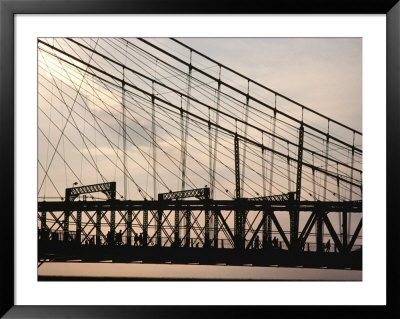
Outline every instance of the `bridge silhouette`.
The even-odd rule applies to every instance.
[[[109,38],[46,38],[38,39],[38,223],[38,263],[71,261],[92,262],[108,261],[121,262],[184,263],[305,267],[317,267],[361,269],[362,261],[362,133],[273,90],[175,39]]]

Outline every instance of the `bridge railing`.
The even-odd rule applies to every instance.
[[[281,249],[288,250],[288,248],[283,240],[278,240],[276,244],[260,241],[257,248],[254,243],[248,249],[261,249],[265,248],[270,249]],[[65,233],[62,231],[55,231],[48,234],[47,241],[54,243],[61,242],[65,242]],[[97,239],[95,235],[91,235],[87,236],[81,235],[81,245],[85,246],[89,245],[97,245]],[[234,249],[230,241],[230,240],[223,238],[218,239],[218,248],[223,249]],[[121,243],[115,243],[118,245],[127,246],[140,246],[141,244],[134,241],[134,236],[131,237],[131,244],[128,245],[128,236],[123,234]],[[317,245],[315,241],[307,241],[304,246],[304,252],[313,252],[317,251]],[[189,248],[204,248],[203,242],[195,238],[191,238],[190,241]],[[76,232],[70,230],[67,242],[76,243]],[[170,240],[166,237],[161,237],[161,245],[167,247],[171,247],[172,245]],[[152,247],[157,245],[157,241],[155,237],[148,241],[148,247]],[[356,244],[352,248],[353,252],[362,248],[362,244]],[[100,245],[109,245],[104,239],[100,237]],[[330,252],[338,252],[334,243],[333,242]],[[46,240],[39,232],[39,240]],[[250,241],[251,240],[245,240],[245,248]],[[185,247],[184,241],[182,241],[180,247]],[[214,241],[211,242],[211,248],[214,244]]]

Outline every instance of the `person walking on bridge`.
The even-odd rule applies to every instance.
[[[330,250],[331,245],[330,240],[330,238],[327,242],[325,248],[326,246],[326,252],[329,252]]]
[[[138,244],[138,242],[139,238],[137,233],[135,233],[134,240],[134,246],[137,246]]]
[[[259,249],[260,243],[259,236],[256,236],[254,244],[254,249]]]

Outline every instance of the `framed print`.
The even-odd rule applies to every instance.
[[[310,306],[327,306],[334,315],[354,315],[374,311],[381,317],[390,317],[397,313],[394,289],[397,277],[394,262],[397,240],[394,235],[397,150],[399,63],[399,4],[395,1],[350,1],[345,7],[334,2],[273,4],[223,7],[218,4],[142,1],[37,2],[1,1],[1,125],[3,197],[2,262],[2,314],[6,317],[116,317],[205,316],[211,311],[216,316],[226,316],[232,311],[244,313],[254,310],[248,306],[280,306],[267,308],[270,313],[306,316]],[[315,308],[323,315],[327,308]]]

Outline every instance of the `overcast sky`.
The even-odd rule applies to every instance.
[[[225,65],[262,84],[312,109],[358,130],[362,131],[362,42],[360,38],[215,38],[184,38],[179,40]],[[41,80],[43,84],[40,93],[47,95],[51,93],[54,97],[49,104],[42,101],[42,108],[48,104],[55,105],[58,92],[55,88],[51,88],[43,76]],[[54,179],[64,182],[64,162],[59,160],[58,167],[56,160],[51,172]],[[44,144],[39,150],[43,158],[42,163],[46,167],[50,156],[45,154],[45,149],[53,150]],[[58,139],[59,133],[48,125],[44,125],[43,131],[47,132],[47,126],[52,134],[52,138]],[[79,174],[85,173],[85,166],[78,162],[76,169]],[[44,174],[39,168],[39,184],[42,180]],[[82,130],[88,135],[89,126],[83,126]],[[66,181],[64,187],[71,187],[71,179]],[[85,147],[79,139],[77,145],[82,147],[82,153]],[[354,279],[358,280],[361,273],[355,273]],[[44,93],[45,86],[49,89],[49,93]],[[128,167],[135,173],[139,174],[131,166]],[[337,279],[336,274],[327,277]],[[122,185],[122,181],[117,179],[118,185]],[[78,154],[77,159],[81,159],[83,155]],[[87,101],[92,101],[89,95]],[[46,267],[40,271],[46,272]],[[79,88],[81,83],[76,83]],[[82,89],[88,89],[85,85]],[[83,104],[83,100],[77,100]],[[241,270],[247,273],[249,270]],[[95,183],[92,175],[93,182],[87,184]]]
[[[362,121],[362,77],[362,40],[358,38],[180,38],[179,40],[228,67],[312,109],[360,131]],[[147,39],[180,56],[184,61],[189,61],[189,51],[164,38],[158,39]],[[193,59],[195,64],[207,69],[207,72],[217,77],[218,71],[215,64],[211,64],[195,55]],[[38,93],[57,94],[57,90],[49,89],[49,82],[45,81]],[[60,158],[58,170],[57,163],[52,164],[52,174],[64,172],[64,163]],[[124,64],[128,62],[126,55],[126,46],[124,43],[119,49],[119,57]],[[81,135],[76,135],[75,145],[81,145],[81,152],[87,155],[87,145],[83,145]],[[240,81],[239,77],[222,75],[222,81]],[[263,96],[259,99],[272,106],[273,97]],[[326,132],[326,122],[318,120],[315,124]],[[286,112],[287,105],[280,99],[278,109]],[[40,103],[42,107],[52,100],[53,106],[57,99],[48,98]],[[70,42],[65,43],[59,39],[50,43],[63,43],[63,48],[69,48]],[[131,132],[141,147],[148,146],[148,142],[144,144],[138,141],[138,134]],[[74,84],[75,89],[79,88],[82,78],[78,76]],[[133,105],[132,111],[136,118],[140,119],[137,107]],[[108,39],[101,39],[98,49],[103,49]],[[42,163],[47,167],[48,157],[43,151]],[[115,47],[119,43],[113,43],[113,47],[108,48],[118,58]],[[253,85],[249,87],[251,95],[259,93]],[[348,130],[345,139],[351,144],[352,135]],[[76,170],[81,174],[86,168],[80,164]],[[95,45],[100,40],[88,39],[88,44]],[[65,177],[65,184],[60,189],[67,187],[72,182]],[[74,72],[70,71],[70,75],[64,76],[63,83],[68,84],[67,80]],[[122,102],[118,99],[114,103],[118,110]],[[242,81],[242,91],[246,92],[247,83]],[[48,134],[57,139],[58,134],[54,135],[54,130],[50,130]],[[154,62],[154,74],[161,69]],[[115,168],[111,176],[106,177],[115,181]],[[87,123],[78,123],[85,131]],[[53,61],[55,66],[60,62],[51,58],[48,63]],[[168,75],[160,73],[159,77],[167,79]],[[85,99],[89,102],[94,94],[90,94]],[[287,190],[278,189],[273,193],[281,193]],[[135,178],[142,176],[135,169]],[[86,184],[94,183],[94,180],[85,180]],[[138,184],[148,185],[147,179]],[[208,158],[204,159],[204,165],[208,166]],[[131,121],[130,125],[138,129],[136,124]],[[318,151],[324,151],[324,146],[318,147]],[[128,167],[133,170],[135,166],[128,163]],[[267,124],[260,123],[263,128],[267,128]],[[75,159],[83,159],[79,153]],[[110,154],[115,154],[114,150],[110,148]],[[223,193],[230,187],[224,186]],[[111,118],[104,113],[104,119]],[[200,182],[207,185],[207,179]],[[135,85],[141,83],[133,79]],[[174,152],[179,152],[179,144]],[[311,124],[306,117],[304,122]],[[144,162],[142,166],[147,167],[148,163]],[[330,154],[336,158],[339,154]],[[138,39],[131,39],[136,44]],[[46,131],[50,129],[46,123]],[[97,146],[101,145],[97,138]],[[97,175],[89,174],[92,178]],[[115,144],[119,143],[116,137]],[[195,72],[195,77],[200,75]],[[158,129],[158,134],[163,133]],[[58,144],[56,139],[53,144]],[[149,152],[148,147],[144,151]],[[79,100],[82,104],[87,103]],[[300,119],[299,113],[296,118]],[[59,125],[63,126],[62,120]],[[356,141],[358,145],[362,142]]]
[[[362,121],[362,38],[180,38],[179,40],[231,68],[298,102],[339,121],[351,127],[361,131]]]

